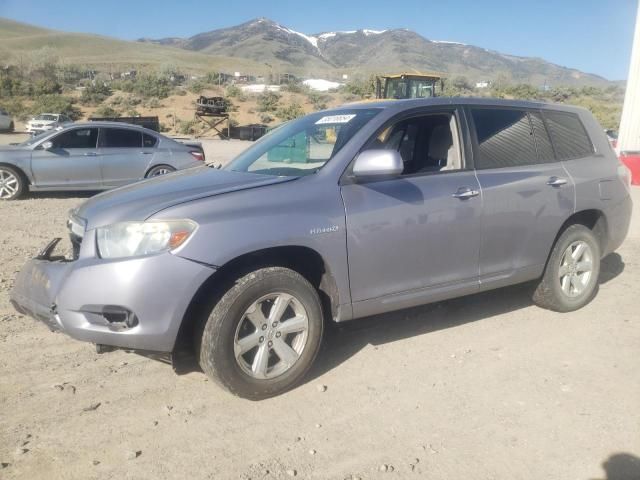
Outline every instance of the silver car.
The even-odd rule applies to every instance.
[[[204,164],[204,156],[201,149],[180,143],[150,130],[138,126],[114,122],[90,122],[73,124],[42,133],[20,144],[0,147],[0,200],[13,200],[21,197],[28,191],[81,190],[104,190],[134,182],[142,179]]]

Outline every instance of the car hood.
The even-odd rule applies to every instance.
[[[160,211],[173,206],[195,200],[230,192],[290,181],[296,177],[281,177],[220,170],[202,166],[176,172],[115,189],[99,194],[85,202],[74,213],[87,221],[87,230],[121,221],[143,221]]]

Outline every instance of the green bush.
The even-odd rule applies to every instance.
[[[331,99],[328,95],[321,94],[317,92],[310,91],[307,96],[308,100],[313,106],[315,110],[323,110],[327,108],[327,103],[325,103]]]
[[[29,110],[32,115],[37,115],[41,113],[60,113],[65,114],[73,120],[79,120],[82,116],[82,112],[74,103],[74,99],[61,95],[57,95],[42,95],[35,98],[33,104]]]
[[[265,90],[264,92],[259,95],[257,100],[258,108],[258,112],[274,112],[278,109],[281,96],[279,93]]]
[[[263,123],[270,123],[274,121],[274,118],[270,115],[267,113],[261,113],[259,116],[260,122]]]
[[[371,75],[370,77],[364,80],[360,79],[356,79],[352,80],[342,87],[341,86],[340,90],[350,94],[355,95],[360,98],[364,98],[374,96],[375,92],[376,80],[374,75]]]
[[[278,118],[283,121],[288,121],[300,117],[304,115],[304,111],[300,104],[294,102],[286,107],[278,108],[275,114]]]
[[[178,120],[176,127],[177,131],[182,134],[189,135],[195,135],[198,131],[198,122],[195,120],[187,120],[189,121]]]
[[[95,111],[93,115],[93,117],[98,117],[96,118],[105,117],[111,117],[116,118],[121,116],[119,111],[118,111],[111,107],[107,105],[100,105]]]
[[[170,80],[165,76],[150,74],[143,74],[131,79],[113,81],[110,86],[114,89],[129,93],[134,93],[144,98],[155,97],[162,99],[168,97],[172,92],[174,88]]]
[[[21,98],[12,97],[10,98],[3,97],[0,101],[0,108],[3,108],[5,110],[13,117],[20,120],[24,120],[28,116],[28,112]]]
[[[89,85],[83,90],[80,98],[80,102],[84,105],[99,105],[111,96],[112,92],[110,87],[103,83],[97,83],[95,84]]]
[[[242,95],[243,95],[243,91],[238,87],[235,85],[229,85],[225,90],[225,94],[226,96],[231,98],[238,97]]]
[[[191,82],[188,87],[191,92],[197,94],[201,94],[203,90],[204,90],[206,86],[205,83],[199,80],[198,80]]]
[[[311,91],[309,87],[300,82],[291,82],[286,84],[281,87],[283,91],[290,92],[290,93],[309,94]]]
[[[34,95],[39,95],[58,94],[62,93],[62,87],[56,80],[50,79],[42,79],[36,81],[34,85],[33,90]]]

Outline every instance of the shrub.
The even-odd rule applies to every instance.
[[[195,120],[191,120],[185,121],[179,120],[176,126],[178,132],[182,134],[191,135],[195,134],[198,130],[197,126],[198,122]]]
[[[190,91],[196,94],[199,94],[204,90],[206,85],[201,81],[197,80],[190,83],[189,88]]]
[[[225,93],[227,97],[231,97],[232,98],[237,97],[243,93],[241,89],[235,85],[229,85],[226,89]]]
[[[279,108],[276,112],[276,116],[283,121],[288,121],[299,117],[304,115],[304,111],[300,104],[294,102],[286,107]]]
[[[258,106],[258,111],[263,112],[274,112],[278,109],[281,96],[279,93],[270,91],[265,91],[259,95],[257,100]]]
[[[282,86],[282,90],[292,93],[308,94],[312,91],[307,86],[302,83],[298,82],[292,82]]]
[[[74,99],[61,95],[53,95],[42,95],[35,98],[32,106],[30,109],[31,114],[36,115],[45,112],[65,114],[75,121],[82,117],[82,111],[74,105]]]
[[[259,118],[261,123],[269,123],[273,122],[274,118],[272,116],[267,113],[261,113],[259,116]]]
[[[25,107],[21,99],[13,97],[11,98],[3,98],[0,101],[0,107],[6,110],[11,116],[21,120],[24,120],[27,116],[29,112]]]
[[[313,106],[315,110],[323,110],[327,108],[326,102],[331,98],[327,95],[324,95],[313,91],[308,92],[308,100]]]
[[[111,96],[112,92],[109,86],[103,83],[95,83],[97,84],[88,85],[83,91],[80,100],[81,103],[85,105],[98,105],[102,103],[110,96]]]
[[[133,83],[133,91],[143,97],[149,98],[150,97],[156,97],[162,99],[167,97],[172,93],[173,88],[168,78],[150,74],[146,74],[137,77]]]
[[[39,95],[58,94],[62,93],[62,87],[57,81],[52,79],[47,78],[36,81],[34,85],[33,92],[35,95]]]
[[[116,118],[121,116],[119,112],[113,108],[107,105],[103,104],[96,109],[93,115],[95,117],[112,117]]]

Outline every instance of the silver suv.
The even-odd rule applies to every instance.
[[[523,282],[534,281],[533,299],[539,306],[564,313],[586,305],[596,294],[601,258],[620,246],[627,234],[631,213],[628,170],[617,160],[601,127],[586,109],[512,101],[438,98],[352,105],[312,114],[276,128],[223,169],[193,169],[97,195],[69,215],[69,228],[76,255],[71,260],[54,256],[55,240],[20,271],[11,297],[16,308],[77,339],[95,343],[101,351],[117,348],[170,355],[175,360],[184,350],[193,352],[205,373],[236,395],[257,400],[280,393],[298,383],[317,356],[326,322],[340,322]]]

